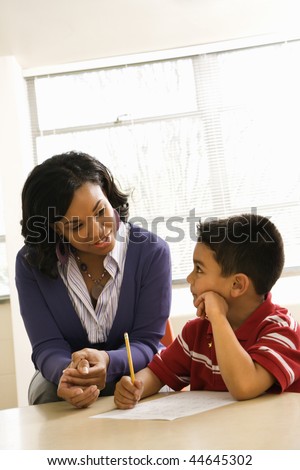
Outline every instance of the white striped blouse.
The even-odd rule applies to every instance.
[[[104,259],[104,267],[111,276],[100,295],[95,308],[93,307],[90,296],[83,278],[74,256],[71,252],[69,258],[67,265],[62,265],[58,261],[58,267],[59,273],[63,281],[67,288],[69,296],[76,312],[86,332],[91,343],[104,342],[106,341],[112,326],[117,310],[124,269],[129,237],[129,225],[121,222],[119,227],[118,234],[114,248]]]

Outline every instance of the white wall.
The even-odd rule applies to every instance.
[[[299,32],[299,0],[75,0],[0,0],[0,55],[14,55],[23,69],[95,59],[101,57],[108,57],[208,43],[257,35],[271,34],[292,35]]]
[[[26,97],[22,75],[24,69],[116,56],[223,41],[256,35],[278,35],[284,39],[300,35],[299,0],[97,0],[54,0],[47,2],[36,0],[0,0],[0,113],[1,173],[5,195],[5,217],[7,236],[7,250],[9,269],[17,383],[19,405],[27,405],[27,386],[33,370],[30,358],[31,351],[20,316],[14,283],[14,266],[16,253],[23,242],[20,235],[20,195],[23,182],[28,171],[24,163],[30,152]],[[189,307],[194,314],[187,289],[180,291],[183,295],[179,303],[178,290],[175,290],[173,313]]]
[[[30,153],[28,120],[26,94],[22,71],[14,57],[0,57],[0,131],[1,153],[1,170],[2,186],[4,194],[4,216],[6,231],[6,240],[11,298],[12,321],[14,341],[15,362],[17,386],[17,392],[19,405],[27,405],[27,392],[28,380],[34,370],[30,360],[31,350],[20,315],[14,280],[15,255],[23,244],[20,233],[21,208],[20,193],[28,169],[25,162],[30,160]]]

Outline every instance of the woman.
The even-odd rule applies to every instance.
[[[78,407],[90,406],[100,395],[112,395],[118,379],[129,372],[126,350],[124,344],[124,332],[129,332],[134,366],[136,370],[144,368],[159,348],[169,314],[171,297],[171,276],[169,245],[153,233],[128,223],[128,196],[119,190],[109,170],[97,160],[84,153],[68,152],[51,158],[34,168],[27,178],[22,193],[22,234],[25,239],[25,245],[18,253],[16,263],[16,281],[21,313],[32,347],[32,358],[36,371],[29,388],[29,404],[36,404],[63,399]]]

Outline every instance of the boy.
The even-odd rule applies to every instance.
[[[115,404],[121,409],[132,408],[140,399],[158,392],[166,384],[174,390],[180,390],[188,385],[193,390],[204,390],[229,391],[236,400],[243,400],[256,397],[267,391],[272,392],[289,391],[300,392],[300,327],[286,310],[272,303],[270,291],[281,274],[284,263],[283,241],[277,229],[269,219],[255,214],[246,214],[223,219],[207,221],[198,226],[198,239],[194,252],[194,268],[187,278],[197,311],[198,318],[186,323],[181,333],[169,347],[156,355],[146,368],[138,372],[133,385],[128,377],[122,377],[115,387]]]

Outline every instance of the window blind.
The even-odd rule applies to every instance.
[[[298,115],[300,106],[300,41],[281,43],[128,65],[27,78],[28,94],[30,103],[35,164],[57,153],[74,150],[90,153],[108,166],[123,189],[131,191],[130,220],[146,227],[168,241],[171,249],[174,281],[185,279],[192,268],[192,254],[196,239],[196,225],[199,219],[224,216],[253,211],[271,218],[283,235],[286,255],[285,273],[300,271],[300,172],[297,163],[300,147],[298,135]]]

